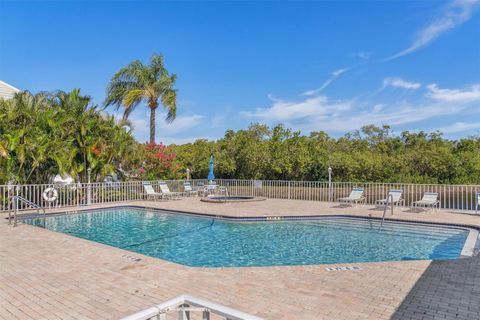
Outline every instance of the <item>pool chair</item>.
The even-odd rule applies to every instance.
[[[184,182],[184,191],[187,196],[191,196],[192,195],[198,196],[198,190],[197,190],[192,187],[190,182]]]
[[[476,195],[475,210],[475,214],[478,214],[478,208],[480,205],[480,192],[477,192]]]
[[[402,199],[402,196],[403,190],[395,189],[391,189],[388,194],[387,198],[385,199],[377,200],[375,204],[376,207],[379,208],[389,204],[390,205],[398,206],[404,203],[404,199]]]
[[[341,204],[348,205],[353,205],[357,203],[364,202],[365,202],[365,197],[363,196],[364,190],[364,188],[353,188],[349,196],[348,197],[340,198],[338,200]]]
[[[160,181],[159,184],[160,190],[163,197],[165,199],[177,200],[180,199],[183,194],[184,196],[184,193],[180,192],[171,192],[166,182],[162,181]]]
[[[434,192],[425,192],[421,200],[413,202],[411,207],[412,211],[416,210],[419,207],[431,208],[432,209],[437,208],[439,204],[438,195],[438,193]]]
[[[157,193],[154,189],[152,185],[148,182],[144,182],[143,185],[145,191],[147,196],[147,200],[150,199],[157,200],[158,198],[162,199],[163,197],[161,193]]]

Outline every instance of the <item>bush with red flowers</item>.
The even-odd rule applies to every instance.
[[[139,176],[144,180],[169,179],[174,178],[176,172],[178,168],[175,162],[175,153],[171,152],[168,147],[161,143],[146,143],[144,146],[144,158],[141,166],[139,170]]]

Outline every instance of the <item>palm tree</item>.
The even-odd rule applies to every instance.
[[[107,97],[104,106],[115,105],[117,109],[124,107],[124,119],[128,118],[131,112],[142,102],[146,102],[150,110],[150,143],[155,143],[155,118],[156,110],[159,105],[159,99],[167,111],[166,122],[172,122],[176,116],[176,91],[173,87],[176,81],[176,75],[168,72],[164,66],[164,60],[162,55],[154,54],[147,66],[138,60],[132,62],[128,65],[117,72],[112,78],[107,88]]]

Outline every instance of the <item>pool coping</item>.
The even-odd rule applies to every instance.
[[[79,214],[85,212],[91,212],[100,211],[108,209],[121,209],[132,208],[179,214],[202,217],[231,221],[280,221],[284,220],[288,221],[301,220],[319,220],[323,218],[348,218],[366,220],[382,220],[382,218],[369,216],[369,217],[345,214],[327,214],[321,215],[317,214],[311,215],[289,216],[260,216],[246,217],[223,215],[203,213],[171,209],[166,209],[135,205],[123,205],[111,206],[90,209],[85,207],[80,209],[76,208],[72,208],[72,210],[67,210],[58,212],[46,213],[46,217],[74,214]],[[402,224],[406,224],[430,226],[444,227],[462,229],[469,231],[468,235],[458,259],[472,257],[478,255],[480,250],[480,226],[465,224],[419,221],[405,219],[385,218],[385,221],[389,221]],[[20,221],[33,218],[38,218],[38,214],[22,214],[17,217]]]
[[[244,197],[244,199],[240,199],[239,200],[237,196],[235,200],[234,197],[230,199],[225,199],[225,197],[221,196],[213,196],[211,197],[202,197],[199,201],[210,203],[216,203],[220,204],[229,203],[244,203],[253,202],[264,201],[268,198],[262,197]],[[222,198],[224,199],[219,199]]]

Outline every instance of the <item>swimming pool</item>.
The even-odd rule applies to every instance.
[[[326,217],[317,219],[301,220],[234,221],[131,207],[124,207],[47,217],[45,223],[47,229],[67,234],[181,264],[196,267],[232,267],[302,265],[383,261],[433,259],[455,259],[459,257],[469,233],[469,229],[415,224],[387,222],[381,228],[379,220],[362,219],[343,217]],[[43,226],[43,218],[24,220],[29,224]]]

